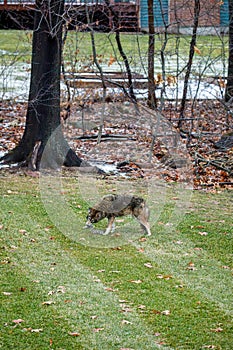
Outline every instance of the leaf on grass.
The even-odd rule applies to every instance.
[[[175,244],[182,245],[183,243],[183,241],[177,240],[179,241],[174,241]]]
[[[93,320],[98,318],[98,316],[96,315],[90,316],[91,320],[92,318]]]
[[[150,311],[154,314],[161,314],[161,311],[154,309]]]
[[[158,274],[155,276],[159,279],[162,279],[169,280],[173,278],[171,275],[166,275]]]
[[[162,315],[169,316],[171,314],[170,310],[159,311],[159,310],[154,309],[151,311],[153,314]]]
[[[220,327],[215,328],[217,329],[211,329],[212,332],[218,333],[223,332],[223,329]]]
[[[127,320],[122,320],[121,324],[122,323],[123,324],[127,324],[128,325],[133,323]]]
[[[137,284],[139,284],[143,282],[140,280],[130,280],[129,282]]]
[[[69,332],[68,334],[71,336],[78,337],[76,336],[80,336],[80,333],[76,332]]]
[[[48,294],[49,296],[55,294],[55,291],[53,290],[49,291]]]
[[[19,324],[25,321],[22,319],[14,319],[16,320],[11,321],[16,324]]]
[[[165,310],[160,313],[163,315],[169,316],[171,314],[170,310]]]
[[[144,248],[141,248],[137,249],[138,252],[143,253],[145,252]]]
[[[145,263],[144,266],[148,268],[153,268],[152,264],[150,263]]]
[[[209,234],[207,232],[203,231],[199,231],[198,234],[202,236],[207,236]]]
[[[127,305],[123,305],[125,304],[121,305],[122,309],[121,308],[120,312],[129,313],[127,312],[132,312],[133,311],[132,308],[131,308]]]
[[[196,270],[196,269],[195,265],[192,261],[188,263],[188,267],[185,269],[192,271]]]
[[[94,327],[93,332],[97,333],[104,330],[104,328],[95,328]]]
[[[39,329],[30,329],[30,332],[33,333],[38,333],[43,332],[43,329],[41,328]]]
[[[143,237],[139,239],[139,242],[143,242],[147,241],[147,238],[145,237]]]
[[[195,46],[194,45],[194,50],[196,54],[201,55],[201,53],[200,49]]]
[[[111,55],[113,54],[111,54],[109,59],[108,66],[111,66],[116,60],[116,58]]]
[[[57,289],[57,293],[64,293],[62,294],[66,293],[66,288],[63,286],[58,286]]]
[[[140,305],[139,304],[138,309],[143,310],[147,307],[144,305]]]
[[[41,305],[51,305],[56,303],[53,301],[46,301],[41,303],[43,304]]]
[[[24,229],[20,229],[19,232],[20,233],[24,235],[27,235],[27,231]]]

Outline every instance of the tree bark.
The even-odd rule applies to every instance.
[[[231,99],[233,99],[233,0],[229,0],[229,48],[228,67],[228,72],[226,89],[225,94],[225,101],[227,102]]]
[[[148,53],[148,106],[152,109],[156,109],[157,105],[157,101],[155,95],[155,90],[156,88],[154,74],[154,57],[155,43],[155,39],[154,34],[155,36],[154,25],[154,11],[153,7],[154,1],[152,0],[148,0],[148,22],[149,32]]]
[[[127,56],[124,51],[122,45],[120,35],[120,28],[119,17],[115,11],[114,10],[110,2],[110,0],[105,0],[105,2],[112,16],[112,19],[115,31],[115,37],[118,49],[121,56],[123,60],[126,70],[128,80],[129,88],[129,96],[136,107],[137,105],[137,100],[134,92],[133,83],[133,79],[131,70],[129,62]]]
[[[60,78],[61,62],[62,40],[62,31],[64,8],[64,0],[36,0],[32,49],[31,78],[25,129],[21,140],[16,148],[1,158],[5,163],[21,163],[30,164],[37,169],[40,167],[43,153],[46,147],[46,154],[43,158],[43,167],[58,167],[64,164],[68,166],[80,166],[82,161],[70,148],[63,135],[60,117]]]
[[[188,89],[189,77],[190,77],[193,60],[194,55],[197,35],[197,31],[199,22],[200,8],[200,0],[195,0],[194,3],[194,20],[192,37],[191,39],[189,53],[189,57],[187,65],[187,68],[184,80],[184,85],[183,94],[181,102],[180,115],[179,117],[178,128],[181,128],[183,119],[184,119],[184,113],[187,95]]]

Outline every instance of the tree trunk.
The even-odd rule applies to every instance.
[[[18,163],[23,162],[35,169],[39,168],[42,158],[44,167],[58,167],[64,164],[68,166],[80,166],[82,161],[70,148],[63,135],[60,118],[60,76],[61,62],[62,40],[62,29],[64,9],[64,0],[36,0],[36,5],[34,19],[34,25],[32,49],[32,58],[30,87],[25,129],[21,140],[17,147],[0,159],[7,163]],[[42,157],[46,145],[46,154]]]
[[[155,35],[154,28],[154,12],[153,7],[154,1],[152,0],[148,0],[148,20],[149,32],[148,53],[148,106],[153,109],[156,109],[157,105],[157,101],[155,95],[155,90],[156,88],[154,74],[154,58],[155,42],[154,33]]]
[[[133,83],[133,79],[131,70],[127,55],[126,55],[122,46],[120,35],[120,28],[119,17],[118,15],[113,8],[112,4],[111,4],[110,0],[105,0],[105,2],[112,16],[112,20],[115,31],[115,37],[118,49],[124,63],[127,75],[129,87],[129,96],[136,107],[137,109],[137,100],[134,92]]]
[[[189,57],[187,65],[187,68],[184,80],[184,85],[183,94],[181,102],[180,115],[179,117],[178,128],[181,128],[183,119],[184,119],[184,113],[188,89],[189,77],[190,77],[193,60],[195,49],[197,35],[197,31],[199,22],[200,8],[200,0],[195,0],[194,3],[194,20],[192,37],[191,39],[189,53]]]
[[[233,0],[229,0],[229,48],[228,67],[228,73],[226,89],[225,96],[225,101],[227,102],[231,99],[233,99]]]

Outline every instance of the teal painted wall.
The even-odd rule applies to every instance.
[[[227,26],[229,23],[229,15],[228,0],[224,0],[224,3],[221,5],[220,10],[220,25],[223,26]]]
[[[164,0],[158,1],[160,0],[154,0],[154,17],[155,19],[154,24],[156,27],[159,26],[164,26],[164,20],[165,20],[166,23],[168,23],[168,0]],[[148,28],[148,11],[147,0],[140,0],[140,24],[141,28]],[[162,13],[164,13],[164,19],[163,21],[163,19]],[[160,2],[162,5],[162,9],[161,11],[161,7]]]

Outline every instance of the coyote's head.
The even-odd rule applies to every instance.
[[[90,226],[94,223],[96,223],[105,218],[106,217],[106,213],[102,211],[98,210],[94,208],[89,208],[88,210],[88,214],[86,218],[87,219],[86,226]]]

